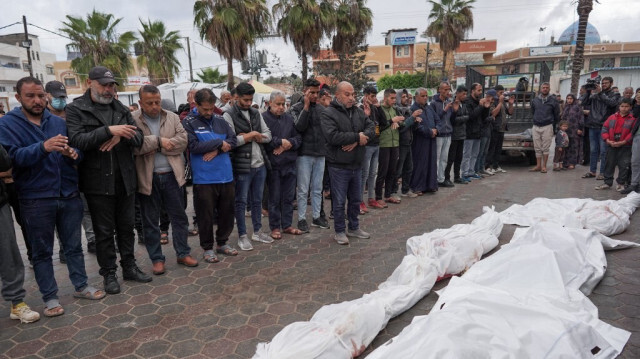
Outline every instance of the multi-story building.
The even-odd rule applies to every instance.
[[[385,45],[369,45],[365,57],[363,65],[365,70],[372,79],[377,80],[385,75],[393,75],[398,73],[411,74],[418,72],[424,72],[428,69],[442,69],[443,55],[438,43],[416,42],[417,34],[417,28],[394,29],[384,33],[385,39]],[[453,54],[448,55],[455,58],[454,76],[464,76],[464,66],[483,64],[491,59],[497,48],[497,40],[464,40]],[[322,62],[337,65],[339,59],[330,49],[322,49],[313,59],[314,65]],[[451,57],[446,62],[451,65]]]
[[[29,69],[27,52],[27,48],[19,46],[26,40],[23,33],[3,35],[0,36],[0,93],[14,92],[17,81],[21,78],[29,75]],[[44,52],[41,51],[40,43],[37,35],[30,34],[29,39],[31,43],[29,51],[32,59],[33,75],[39,79],[44,83],[55,79],[54,70],[54,64],[56,60],[55,54]]]

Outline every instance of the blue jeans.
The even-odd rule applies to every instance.
[[[474,167],[476,173],[481,172],[485,167],[485,160],[488,153],[490,141],[492,139],[489,137],[482,137],[480,140],[480,145],[479,147],[477,159]]]
[[[350,169],[345,169],[329,166],[329,172],[331,183],[331,192],[334,217],[335,233],[345,233],[346,226],[345,223],[344,210],[346,202],[348,201],[347,214],[350,230],[357,230],[359,227],[358,215],[361,201],[361,169],[354,170]]]
[[[590,154],[590,173],[596,173],[597,169],[597,163],[600,159],[600,174],[604,174],[606,161],[606,146],[604,141],[601,135],[601,129],[593,128],[589,128]]]
[[[365,183],[368,189],[368,199],[375,199],[375,186],[379,160],[379,146],[365,146],[365,155],[364,159],[362,163],[362,173],[361,182],[362,186],[361,194],[361,198],[364,199],[364,195]]]
[[[152,262],[165,262],[165,257],[162,252],[160,240],[161,233],[159,226],[160,215],[163,205],[171,222],[172,232],[172,242],[177,258],[183,258],[189,255],[191,250],[187,242],[188,234],[188,218],[184,209],[184,198],[182,189],[178,184],[173,172],[162,174],[153,173],[151,195],[146,195],[137,193],[141,207],[141,214],[144,231],[144,241],[147,251]]]
[[[244,174],[239,174],[235,176],[236,181],[235,188],[235,215],[239,236],[247,234],[245,219],[245,215],[249,193],[251,193],[251,203],[249,203],[251,214],[253,228],[253,232],[256,233],[261,229],[262,203],[264,187],[267,171],[264,165],[257,168],[251,168],[250,173]]]
[[[325,157],[319,156],[299,156],[296,163],[297,169],[297,185],[298,221],[302,220],[306,218],[307,200],[310,190],[311,192],[311,199],[312,219],[319,219],[322,205],[322,192],[325,161]]]
[[[57,228],[66,258],[69,277],[76,291],[82,291],[87,285],[87,279],[81,242],[81,224],[83,216],[83,203],[79,195],[71,198],[61,199],[20,199],[20,206],[23,223],[26,227],[27,235],[32,248],[33,262],[35,277],[44,302],[58,298],[57,293],[58,289],[54,274],[52,259],[54,240],[54,233]]]
[[[470,176],[474,174],[475,165],[478,155],[481,139],[467,139],[464,140],[462,161],[461,166],[461,176],[466,177]]]

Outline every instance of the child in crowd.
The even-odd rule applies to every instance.
[[[569,127],[569,123],[564,120],[559,122],[555,142],[556,142],[555,153],[553,163],[553,170],[556,171],[563,169],[563,164],[565,155],[567,150],[569,146],[569,137],[567,133]]]
[[[624,183],[627,179],[631,160],[633,131],[636,120],[631,113],[632,103],[631,99],[623,98],[619,106],[619,111],[607,119],[604,124],[602,130],[601,135],[607,146],[604,177],[604,184],[598,186],[594,189],[600,190],[609,189],[613,184],[613,180],[616,166],[619,168],[616,191],[624,191]]]

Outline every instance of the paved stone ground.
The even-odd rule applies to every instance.
[[[481,214],[482,205],[494,205],[500,211],[515,203],[524,203],[536,197],[589,197],[597,199],[621,198],[616,191],[594,191],[597,181],[580,179],[586,168],[557,173],[528,173],[525,162],[510,161],[504,168],[510,172],[415,199],[406,199],[400,204],[362,216],[361,227],[373,234],[370,240],[353,240],[349,246],[339,246],[329,238],[333,231],[313,228],[310,234],[296,237],[288,235],[272,245],[257,244],[254,251],[241,253],[238,257],[227,257],[217,264],[201,264],[195,270],[177,266],[171,245],[163,247],[167,260],[167,275],[156,276],[150,284],[124,283],[122,294],[109,296],[98,302],[73,299],[66,268],[54,257],[56,275],[60,288],[59,295],[67,313],[57,318],[43,318],[35,324],[21,324],[8,318],[9,304],[0,303],[0,358],[138,357],[151,358],[251,358],[259,341],[268,341],[288,323],[307,320],[323,305],[357,298],[372,290],[389,276],[405,254],[405,240],[411,236],[460,223],[467,223]],[[604,279],[589,298],[598,306],[601,319],[633,333],[621,358],[639,358],[640,352],[640,248],[607,253],[609,267]],[[361,357],[400,332],[414,316],[427,314],[438,297],[432,292],[410,310],[391,321]],[[32,270],[27,269],[25,286],[28,293],[26,301],[41,313],[43,308]],[[615,238],[639,241],[640,218],[636,213],[628,230]],[[92,285],[102,286],[95,257],[87,254],[86,264]],[[137,246],[137,257],[141,267],[150,273],[150,263],[144,246]],[[501,244],[508,242],[516,227],[506,225],[499,240]],[[196,236],[189,239],[195,256],[200,258],[202,253]],[[434,291],[448,285],[446,280],[436,284]]]

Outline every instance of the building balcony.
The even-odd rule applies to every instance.
[[[4,67],[0,66],[0,81],[3,82],[16,82],[20,79],[24,77],[29,75],[29,73],[20,68]]]

